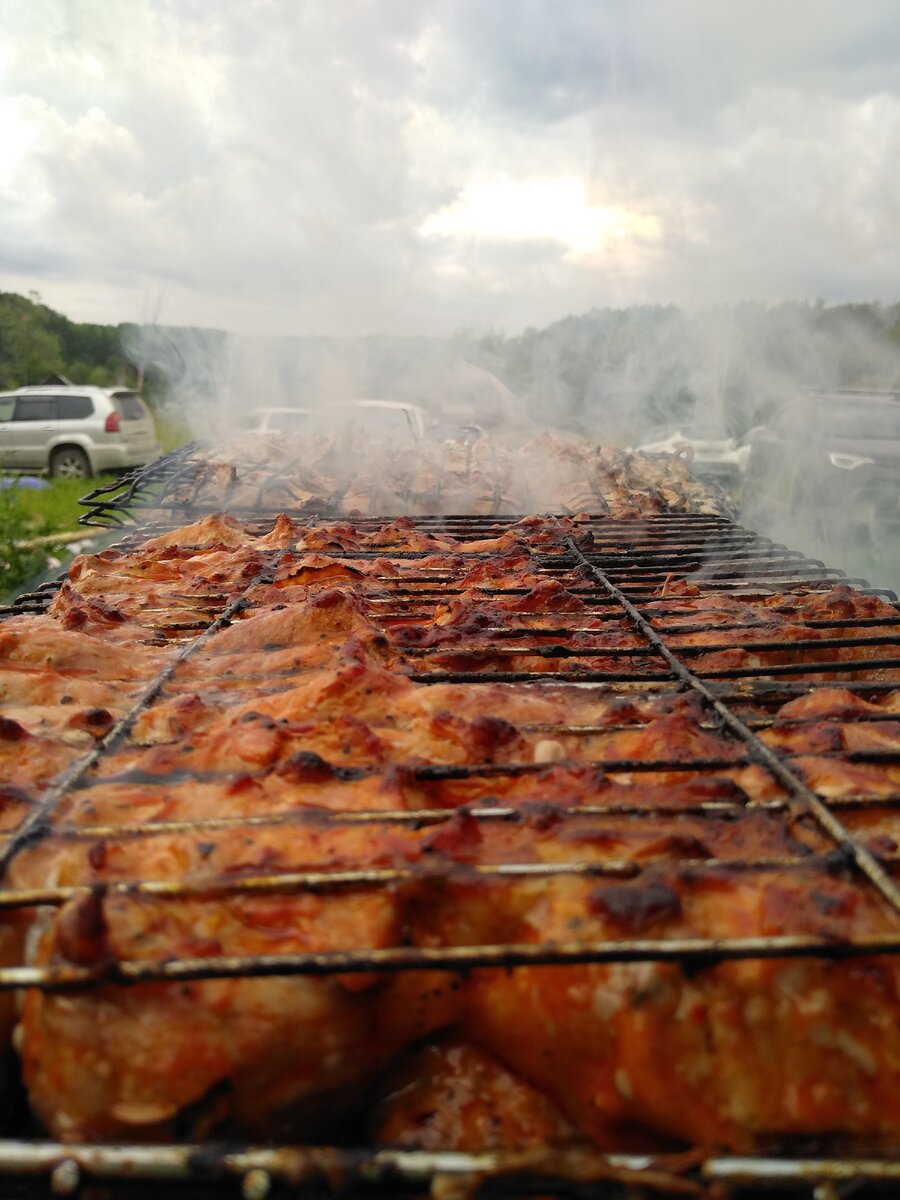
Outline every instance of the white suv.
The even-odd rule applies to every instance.
[[[140,396],[129,389],[49,385],[21,387],[13,392],[0,393],[0,469],[19,471],[47,471],[55,477],[86,478],[97,472],[145,465],[161,453],[152,416]]]

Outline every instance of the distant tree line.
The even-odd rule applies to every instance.
[[[0,388],[7,389],[37,383],[52,374],[62,374],[76,383],[103,386],[135,382],[137,370],[125,357],[122,347],[121,327],[74,322],[43,304],[34,291],[27,297],[14,293],[0,292]]]

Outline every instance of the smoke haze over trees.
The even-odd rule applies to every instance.
[[[477,340],[478,361],[496,373],[527,402],[531,415],[556,414],[561,423],[591,429],[602,415],[607,436],[632,436],[641,425],[697,418],[719,422],[727,431],[738,435],[767,419],[795,388],[900,388],[900,305],[863,304],[828,306],[821,303],[796,302],[770,306],[750,303],[713,309],[690,315],[674,307],[638,307],[619,310],[595,310],[580,316],[571,316],[542,330],[529,329],[516,338],[496,334]]]
[[[626,441],[648,425],[699,417],[738,434],[763,421],[797,388],[900,388],[900,304],[747,303],[689,313],[669,305],[595,310],[517,335],[460,333],[454,338],[240,338],[219,331],[160,326],[76,324],[32,297],[0,292],[0,387],[11,388],[60,372],[77,383],[103,385],[134,381],[146,373],[152,398],[164,403],[169,393],[181,404],[199,398],[207,406],[229,391],[240,410],[266,404],[309,404],[315,388],[319,399],[357,395],[401,396],[435,410],[445,403],[479,401],[477,384],[485,372],[447,377],[446,364],[462,360],[492,374],[521,399],[523,413],[535,421],[581,430],[610,440]]]

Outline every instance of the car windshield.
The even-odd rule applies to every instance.
[[[378,438],[399,436],[405,439],[415,435],[410,412],[403,406],[396,407],[364,404],[350,402],[338,404],[326,410],[320,410],[316,415],[317,424],[326,429],[332,429],[336,427],[349,427],[354,430],[369,432]]]
[[[392,433],[408,434],[411,428],[409,415],[404,408],[384,408],[379,406],[351,405],[344,409],[341,415],[356,427],[366,429],[381,434],[388,435]]]

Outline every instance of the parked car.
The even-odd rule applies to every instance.
[[[311,414],[309,409],[296,407],[265,407],[255,410],[248,418],[248,424],[244,431],[255,434],[268,434],[275,433],[288,434],[300,432],[309,426]]]
[[[18,471],[47,471],[54,477],[86,478],[98,472],[146,465],[161,453],[151,413],[137,392],[122,388],[103,388],[56,385],[28,386],[0,394],[0,468]]]
[[[427,435],[430,441],[441,443],[463,443],[471,446],[483,435],[484,429],[476,419],[475,405],[470,404],[444,404],[430,420],[427,429]]]
[[[737,492],[750,455],[750,445],[740,442],[715,425],[686,422],[676,426],[659,427],[649,432],[635,448],[643,453],[654,454],[688,452],[691,457],[691,471],[698,478],[710,480],[730,492]]]
[[[320,427],[331,428],[339,426],[364,433],[369,433],[375,438],[410,439],[418,444],[425,436],[426,428],[425,412],[419,405],[402,401],[364,398],[339,402],[317,411],[315,415],[316,424]]]
[[[761,522],[770,515],[814,514],[820,524],[855,529],[868,538],[878,522],[900,520],[900,391],[837,390],[833,391],[808,391],[785,403],[769,425],[755,431],[745,481],[745,508],[759,515]]]

